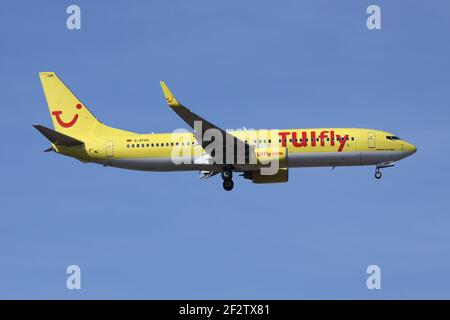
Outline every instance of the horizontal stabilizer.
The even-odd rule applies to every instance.
[[[48,128],[40,125],[33,125],[35,128],[51,142],[56,145],[65,146],[69,147],[71,146],[82,145],[85,143],[84,142],[66,135]]]

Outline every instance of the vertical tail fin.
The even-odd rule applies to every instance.
[[[42,85],[52,119],[53,124],[56,131],[75,138],[81,138],[90,136],[123,134],[128,132],[122,130],[109,127],[101,123],[61,80],[58,77],[54,72],[40,72],[39,74]]]
[[[57,76],[54,72],[42,72],[39,74],[55,130],[73,137],[78,137],[89,136],[98,121],[95,117]]]

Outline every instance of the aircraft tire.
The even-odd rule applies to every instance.
[[[225,179],[223,182],[223,188],[227,191],[231,191],[233,189],[234,185],[234,184],[233,180],[229,179]]]

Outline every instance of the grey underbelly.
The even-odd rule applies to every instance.
[[[303,153],[290,153],[288,156],[288,167],[312,167],[335,166],[352,166],[371,165],[375,165],[381,162],[392,161],[397,161],[407,156],[406,153],[399,151],[366,151],[364,152],[325,152]]]
[[[397,161],[407,156],[401,151],[374,151],[372,152],[343,152],[339,153],[335,152],[293,153],[288,154],[287,167],[318,167],[341,166],[375,165],[378,163],[388,161]],[[190,163],[175,164],[171,158],[153,158],[125,158],[121,159],[111,158],[101,162],[102,165],[134,170],[153,171],[186,171],[207,170],[218,171],[222,170],[223,165],[214,165]],[[236,168],[241,171],[258,169],[253,165],[240,165]]]

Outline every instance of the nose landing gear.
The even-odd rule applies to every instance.
[[[221,174],[223,181],[223,187],[226,191],[230,191],[233,189],[234,185],[234,183],[232,179],[232,172],[231,170],[227,168]]]
[[[385,161],[387,162],[383,162],[379,163],[376,165],[375,176],[376,179],[380,179],[382,178],[382,174],[380,170],[380,169],[385,168],[392,167],[396,164],[395,163],[394,161]]]

